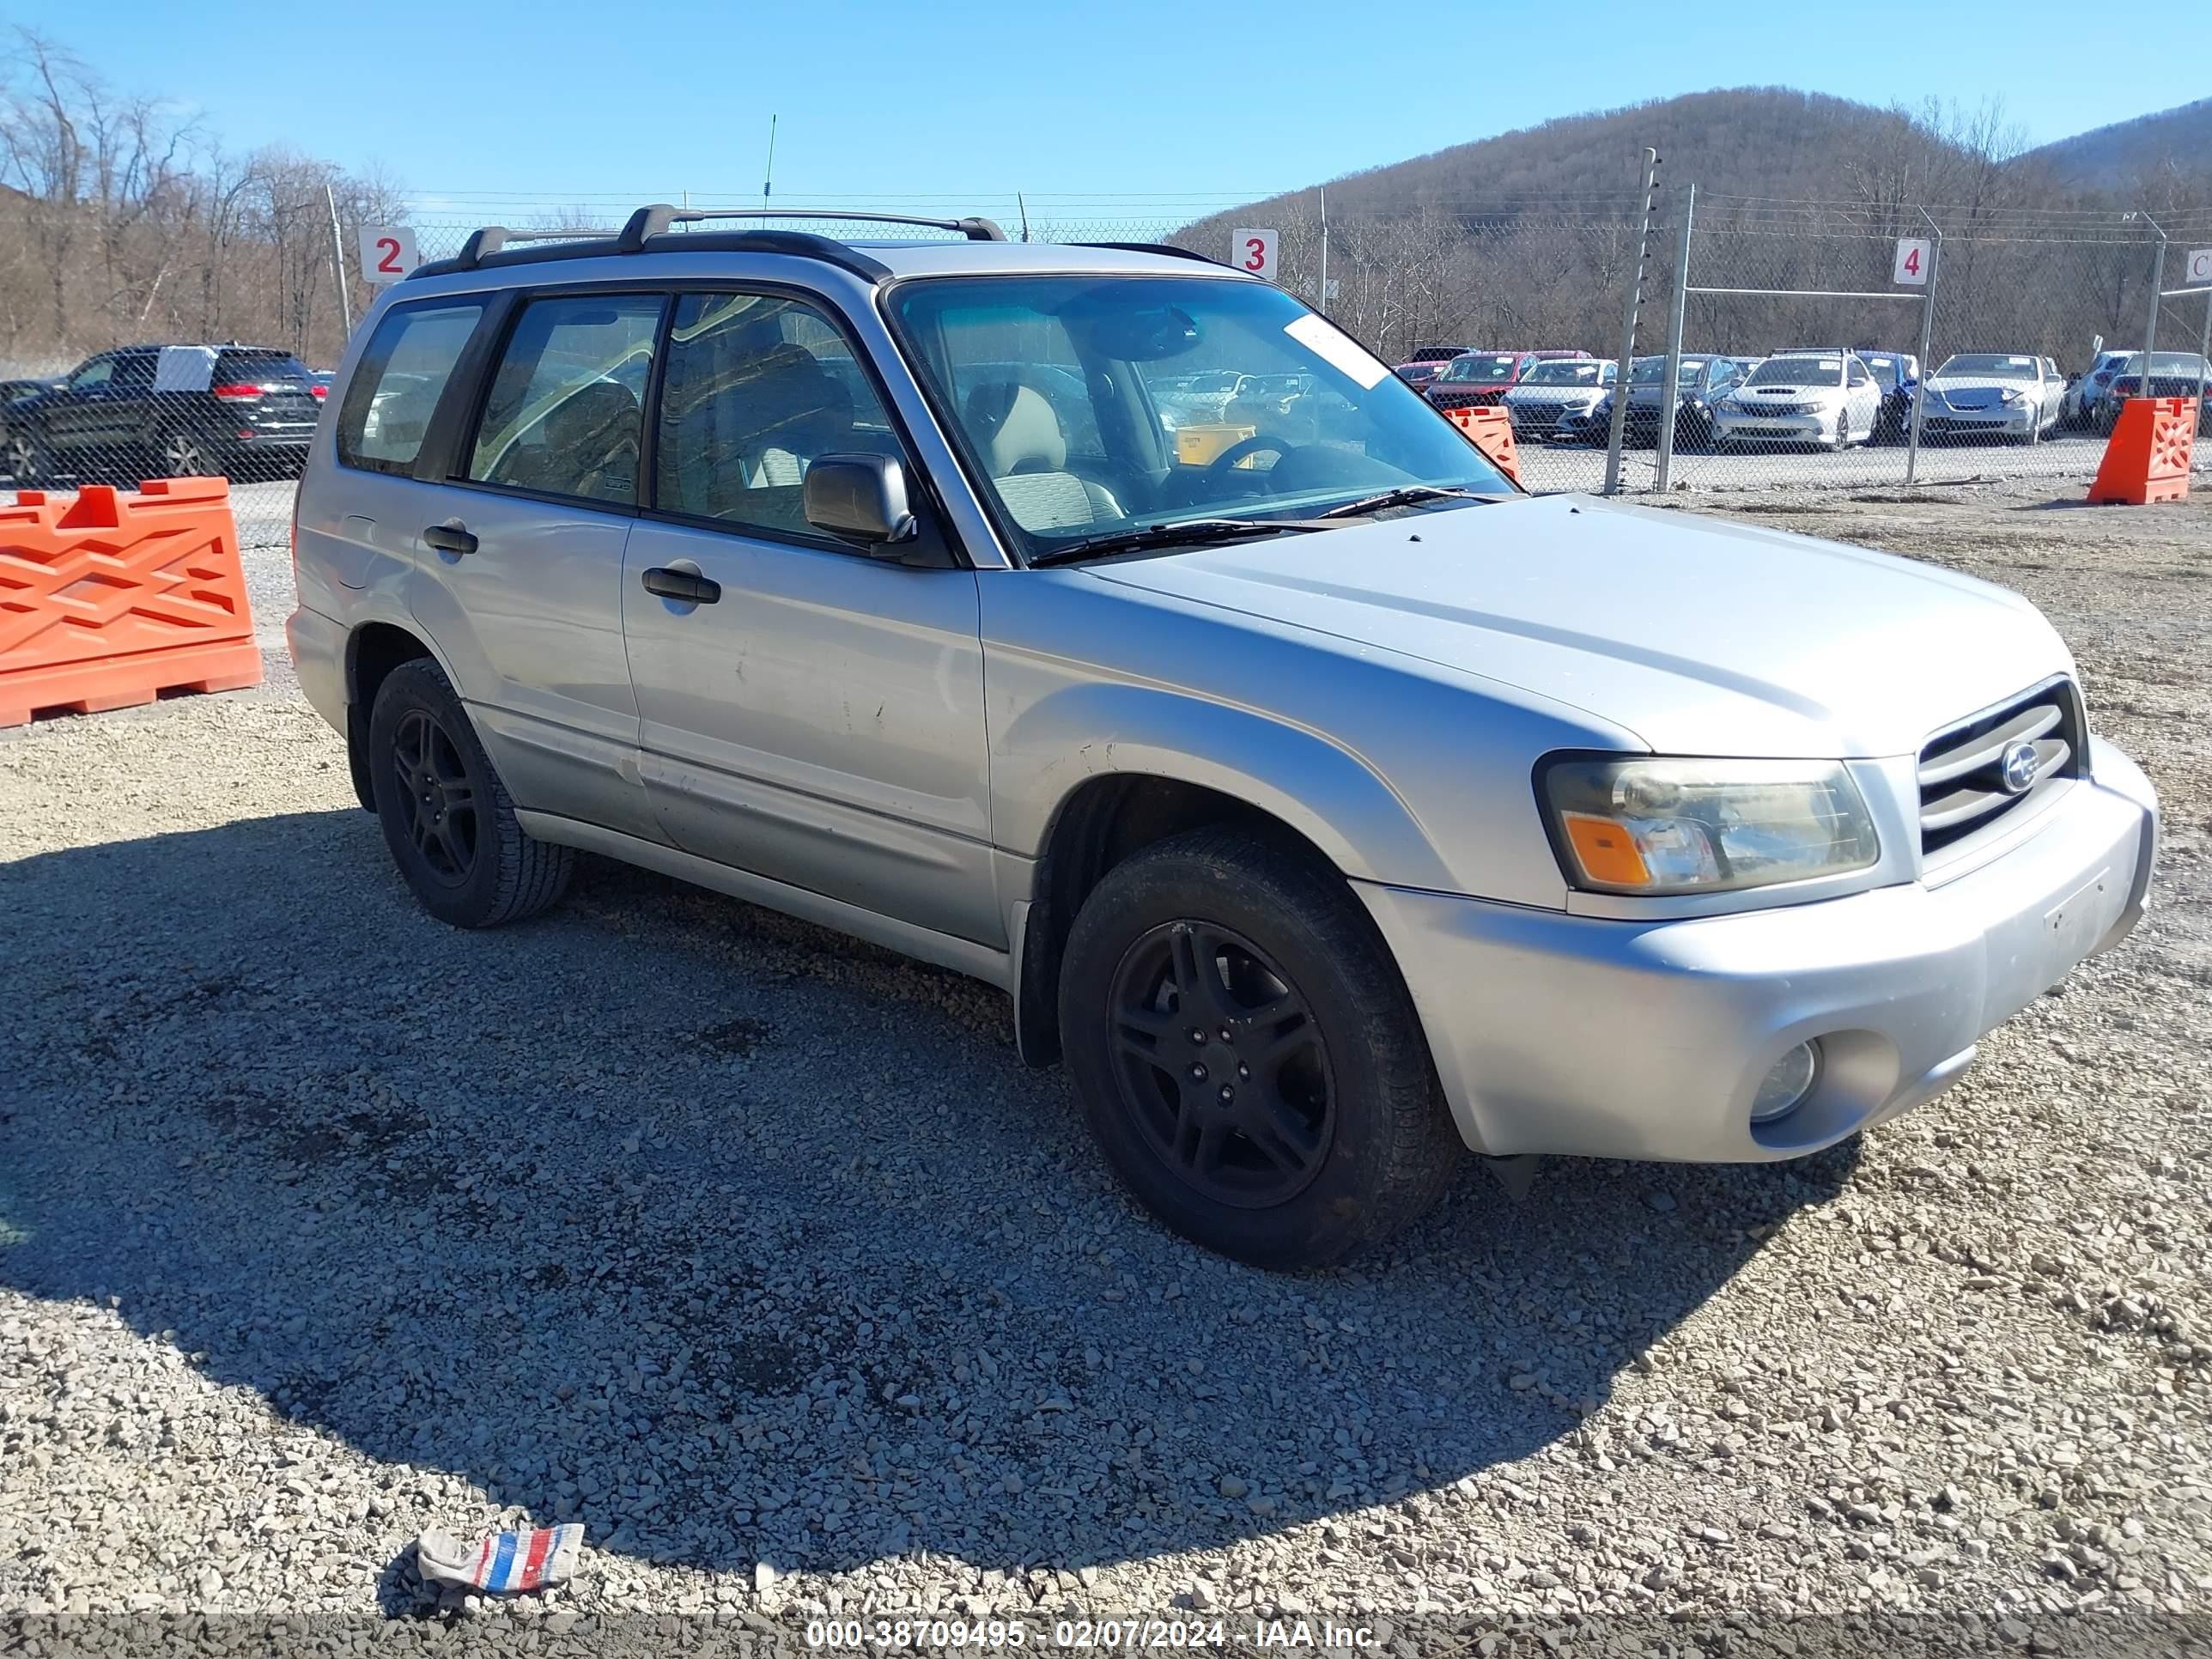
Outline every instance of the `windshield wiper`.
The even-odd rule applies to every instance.
[[[1273,534],[1311,531],[1322,527],[1311,520],[1206,517],[1153,525],[1077,540],[1030,556],[1027,562],[1032,568],[1167,545],[1195,544],[1254,534]]]
[[[1416,504],[1427,501],[1455,498],[1495,502],[1504,498],[1495,494],[1462,488],[1419,484],[1404,486],[1330,508],[1316,515],[1323,520],[1356,516],[1395,507]]]

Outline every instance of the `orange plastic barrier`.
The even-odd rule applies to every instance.
[[[150,702],[163,690],[220,691],[258,684],[262,676],[226,479],[196,477],[146,482],[137,494],[88,484],[72,498],[25,490],[13,507],[0,506],[0,726],[23,724],[38,710],[56,709],[88,713]]]
[[[1469,406],[1448,410],[1447,416],[1467,434],[1470,441],[1516,484],[1521,483],[1511,420],[1507,411],[1499,407]]]
[[[2131,398],[2124,404],[2087,500],[2093,503],[2146,504],[2185,499],[2189,494],[2191,457],[2198,411],[2197,399],[2179,398]]]

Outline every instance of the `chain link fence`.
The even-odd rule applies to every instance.
[[[2027,476],[2064,488],[2091,476],[2148,325],[2154,288],[2161,288],[2154,392],[2192,391],[2212,321],[2212,283],[2191,281],[2185,251],[2212,243],[2212,208],[2152,222],[2137,214],[1705,197],[1678,185],[1650,198],[1615,193],[1531,202],[1418,204],[1389,213],[1326,214],[1321,198],[1273,212],[1275,278],[1394,364],[1437,403],[1500,404],[1513,416],[1526,483],[1540,490],[1680,491],[1892,487]],[[425,214],[319,193],[230,222],[117,222],[0,195],[0,491],[209,471],[233,477],[248,544],[281,543],[289,531],[290,488],[349,328],[372,297],[356,261],[360,223],[380,213],[410,227],[422,259],[453,255],[483,217]],[[1050,242],[1165,243],[1226,258],[1237,216],[1133,216],[1015,200],[960,206],[995,218],[1011,238]],[[608,232],[623,213],[572,209],[509,216],[520,229]],[[1925,243],[1921,270],[1901,271],[1900,240]],[[838,232],[799,213],[763,222]],[[847,227],[872,240],[929,230]],[[1635,327],[1625,377],[1620,362],[1632,301]]]

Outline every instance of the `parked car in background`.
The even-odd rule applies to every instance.
[[[1850,352],[1801,350],[1778,354],[1761,362],[1738,388],[1715,407],[1714,443],[1722,449],[1738,444],[1824,445],[1838,451],[1871,440],[1878,422],[1882,396],[1868,366]]]
[[[2207,360],[2197,353],[2159,351],[2154,354],[2149,395],[2154,398],[2198,398],[2200,386],[2212,386],[2212,372],[2208,372]],[[2122,405],[2130,398],[2142,395],[2142,352],[2131,353],[2096,408],[2094,422],[2097,431],[2108,434],[2116,425]],[[2212,431],[2212,411],[2199,406],[2199,430]]]
[[[2033,445],[2057,424],[2066,387],[2040,357],[2024,354],[1967,353],[1952,355],[1930,374],[1923,391],[1922,430],[1923,441],[1961,438],[1999,438]]]
[[[1584,357],[1557,358],[1529,362],[1503,398],[1516,436],[1535,438],[1582,436],[1583,421],[1618,380],[1616,362]]]
[[[1425,360],[1394,365],[1393,373],[1407,384],[1418,390],[1425,389],[1446,367],[1445,362],[1437,360]]]
[[[1628,404],[1623,428],[1623,443],[1632,446],[1656,445],[1663,409],[1671,406],[1675,414],[1675,445],[1678,449],[1701,448],[1711,442],[1714,405],[1738,386],[1742,374],[1733,359],[1694,352],[1680,357],[1674,395],[1669,399],[1662,387],[1667,362],[1663,355],[1637,358],[1632,364],[1627,390]],[[1595,442],[1609,442],[1613,405],[1620,392],[1616,391],[1600,399],[1586,416],[1563,422]]]
[[[1452,359],[1480,349],[1468,345],[1425,345],[1417,347],[1409,356],[1407,362],[1447,363]]]
[[[1883,442],[1902,442],[1908,438],[1911,409],[1919,382],[1919,366],[1917,356],[1907,353],[1875,349],[1859,349],[1853,353],[1866,365],[1882,393],[1874,441]]]
[[[76,367],[59,386],[9,403],[0,441],[0,469],[21,486],[63,477],[136,479],[140,477],[297,472],[328,392],[289,350],[231,344],[127,347],[97,354]]]
[[[1465,354],[1455,358],[1429,381],[1424,390],[1430,401],[1440,409],[1496,405],[1533,359],[1530,353],[1514,351],[1486,351]]]
[[[2086,371],[2069,385],[2062,405],[2062,423],[2072,428],[2088,428],[2095,424],[2098,405],[2115,378],[2120,374],[2135,354],[2125,349],[2107,349],[2097,351]]]

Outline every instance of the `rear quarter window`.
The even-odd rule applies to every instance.
[[[434,414],[459,357],[482,318],[485,302],[471,300],[428,302],[392,309],[380,322],[346,388],[337,432],[337,457],[343,465],[365,470],[405,474],[413,469]]]

